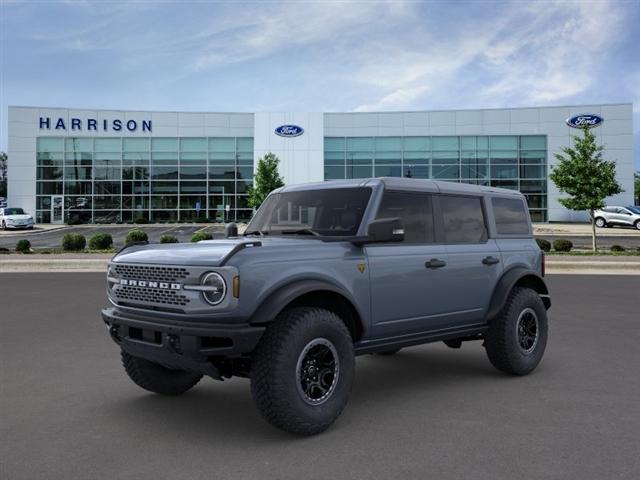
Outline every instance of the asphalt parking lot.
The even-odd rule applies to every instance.
[[[553,302],[549,345],[544,360],[532,375],[520,378],[505,376],[492,369],[479,342],[464,344],[460,351],[438,344],[409,348],[394,357],[364,356],[357,360],[356,381],[350,404],[331,430],[314,438],[298,438],[271,428],[254,410],[247,380],[235,379],[221,383],[206,379],[182,397],[168,398],[146,393],[128,380],[120,366],[118,352],[101,322],[98,311],[105,303],[103,274],[79,273],[0,274],[1,460],[0,478],[6,479],[250,479],[423,479],[427,478],[546,479],[636,479],[640,468],[640,385],[638,374],[640,363],[639,276],[548,276]]]

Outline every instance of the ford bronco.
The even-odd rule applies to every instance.
[[[108,267],[107,293],[112,306],[101,311],[109,333],[120,348],[125,371],[137,386],[164,395],[180,395],[195,386],[204,375],[220,380],[234,376],[248,377],[257,407],[268,422],[284,430],[303,435],[317,434],[332,425],[345,406],[354,380],[354,356],[371,353],[390,355],[405,347],[439,341],[455,349],[467,341],[482,341],[489,359],[497,369],[512,375],[526,375],[540,363],[547,342],[550,299],[544,280],[544,256],[534,240],[525,198],[518,192],[475,185],[402,178],[374,178],[280,187],[269,195],[241,236],[234,225],[228,225],[226,239],[202,241],[195,244],[130,245],[114,256]]]

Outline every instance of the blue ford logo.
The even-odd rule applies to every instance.
[[[603,118],[598,115],[592,114],[581,114],[570,117],[566,121],[567,125],[574,128],[593,128],[598,126],[603,122]]]
[[[304,131],[303,128],[295,125],[282,125],[275,129],[275,133],[280,136],[285,137],[296,137],[302,135]]]

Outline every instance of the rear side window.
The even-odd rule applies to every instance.
[[[499,235],[515,235],[519,234],[528,235],[530,232],[528,218],[523,200],[518,199],[500,198],[496,197],[492,199],[492,203],[496,225],[496,230]]]
[[[447,195],[440,196],[440,204],[444,225],[445,241],[448,243],[484,243],[487,239],[487,234],[481,200],[482,199],[478,197]]]
[[[375,219],[400,217],[405,233],[404,238],[404,243],[433,243],[435,238],[432,208],[432,199],[430,195],[404,193],[400,192],[386,191],[383,196],[381,204]]]

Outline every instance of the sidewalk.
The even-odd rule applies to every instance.
[[[561,235],[570,236],[592,236],[592,228],[590,224],[586,223],[533,223],[534,236],[557,236]],[[596,228],[596,232],[597,236],[606,236],[637,237],[640,241],[640,230],[635,229],[630,227],[626,228],[622,227],[615,227],[611,228]]]

